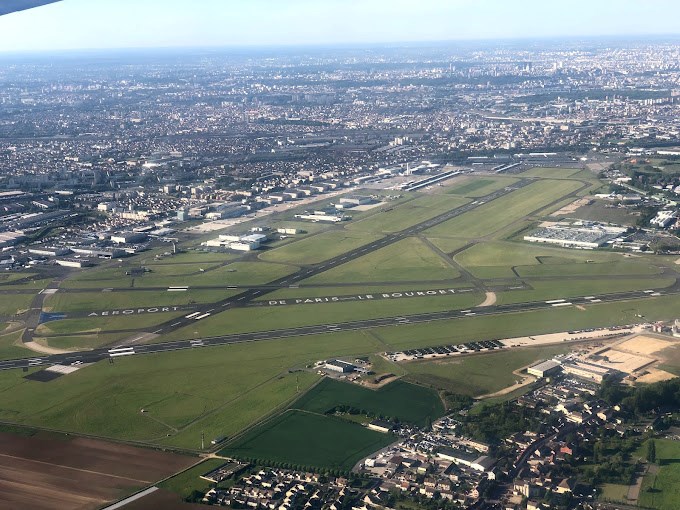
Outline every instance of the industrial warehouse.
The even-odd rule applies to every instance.
[[[572,224],[558,223],[545,223],[539,228],[528,235],[524,235],[524,240],[529,242],[554,244],[566,248],[595,249],[611,243],[624,234],[628,232],[628,228],[624,227],[612,226],[597,223],[577,222]]]

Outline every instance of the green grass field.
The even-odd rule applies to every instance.
[[[67,312],[82,312],[101,311],[131,308],[182,305],[186,305],[194,303],[213,303],[233,296],[238,291],[230,290],[191,290],[183,292],[153,291],[105,292],[84,292],[72,293],[58,292],[45,298],[44,305],[44,311]]]
[[[337,283],[419,281],[451,280],[459,277],[460,273],[448,264],[419,239],[415,238],[408,238],[324,272],[306,280],[304,284]]]
[[[191,350],[133,357],[119,358],[114,364],[98,363],[46,384],[24,379],[21,371],[0,371],[0,420],[16,423],[103,436],[199,449],[201,430],[209,438],[224,435],[232,436],[280,406],[289,404],[297,395],[297,388],[303,391],[317,380],[318,376],[307,372],[289,373],[289,369],[336,356],[368,354],[381,349],[380,343],[366,332],[348,332]]]
[[[287,275],[293,272],[296,268],[284,265],[261,262],[235,262],[220,267],[215,265],[204,267],[199,264],[170,264],[151,266],[152,271],[134,277],[126,274],[131,267],[109,268],[87,271],[76,277],[65,281],[62,285],[67,288],[116,288],[139,287],[159,287],[193,285],[208,286],[262,284]],[[205,271],[201,272],[202,267]]]
[[[635,226],[637,221],[640,217],[638,213],[630,209],[621,207],[613,207],[611,203],[605,201],[596,200],[592,204],[579,207],[576,211],[561,216],[560,219],[565,217],[570,218],[611,223],[622,225]]]
[[[657,462],[660,466],[657,474],[648,473],[643,481],[639,502],[640,506],[660,510],[677,510],[680,506],[680,442],[669,440],[655,439]],[[644,457],[646,450],[646,443],[636,452],[636,457]]]
[[[372,431],[358,424],[337,418],[294,410],[288,411],[268,422],[249,431],[245,436],[221,450],[219,454],[243,458],[253,458],[264,461],[282,462],[319,469],[334,469],[349,470],[363,457],[389,444],[395,440],[394,436]]]
[[[214,484],[206,480],[200,478],[200,476],[206,474],[223,465],[226,461],[222,459],[209,459],[169,479],[157,484],[158,487],[164,489],[174,492],[183,498],[189,497],[195,489],[201,492],[207,492]]]
[[[419,361],[400,364],[410,373],[406,379],[420,383],[430,385],[459,394],[469,395],[473,397],[495,392],[510,386],[521,379],[512,372],[542,359],[548,359],[557,354],[568,352],[569,347],[565,346],[524,349],[516,349],[455,359],[441,359],[433,361]]]
[[[484,196],[511,185],[519,180],[515,178],[505,177],[480,177],[470,179],[459,185],[455,185],[446,189],[446,193],[474,198]]]
[[[629,487],[628,485],[614,484],[603,484],[601,488],[601,493],[599,497],[601,500],[608,501],[614,501],[625,502],[628,494]]]
[[[677,315],[677,310],[680,305],[680,297],[671,295],[656,298],[586,305],[585,310],[569,307],[489,316],[467,317],[450,320],[438,321],[422,325],[409,325],[384,327],[376,330],[380,338],[393,350],[442,345],[449,343],[461,343],[474,340],[489,339],[497,339],[558,332],[587,328],[637,323],[641,320],[636,314],[644,315],[644,321],[671,319]]]
[[[377,390],[366,389],[355,384],[341,382],[327,378],[309,391],[293,404],[294,408],[319,414],[325,414],[337,406],[343,405],[366,411],[369,414],[393,419],[397,418],[402,422],[412,423],[423,427],[429,419],[434,420],[442,416],[444,412],[444,407],[437,393],[430,389],[400,381],[394,382]]]
[[[347,228],[352,231],[376,232],[375,233],[400,231],[470,202],[463,198],[444,195],[425,195],[399,205],[384,205],[373,214],[361,220],[350,223]]]
[[[564,196],[577,190],[583,185],[579,182],[566,180],[562,181],[550,180],[544,180],[531,184],[489,203],[485,204],[470,212],[429,229],[426,233],[429,237],[452,237],[475,238],[491,235],[496,232],[527,215],[538,211]]]
[[[127,317],[122,322],[120,317],[96,317],[88,318],[68,319],[53,321],[39,325],[36,329],[37,334],[43,336],[48,336],[56,334],[75,334],[85,332],[102,332],[120,330],[128,330],[148,328],[180,316],[184,313],[172,312],[174,313],[157,313],[145,315],[132,315]]]
[[[260,254],[260,259],[264,261],[294,264],[316,264],[381,238],[383,236],[357,231],[334,230],[306,238]]]
[[[23,330],[0,335],[0,359],[4,360],[11,359],[18,359],[33,356],[35,352],[23,347],[22,346],[21,338]]]
[[[550,276],[557,275],[574,276],[578,275],[653,274],[658,272],[653,263],[654,259],[649,257],[631,258],[615,252],[582,251],[521,242],[491,241],[476,244],[456,255],[455,260],[476,276],[482,278],[507,278],[516,277],[513,268],[522,276]]]
[[[571,277],[582,276],[649,275],[659,274],[661,270],[658,266],[637,262],[621,260],[621,261],[602,263],[579,263],[557,264],[544,264],[528,266],[521,266],[514,268],[521,277],[553,276]]]
[[[10,317],[19,312],[26,310],[30,307],[34,297],[34,294],[15,294],[11,295],[0,295],[0,316],[6,317]]]
[[[428,240],[439,249],[448,254],[449,254],[464,247],[469,244],[469,241],[465,239],[447,238],[442,238],[428,237]]]
[[[528,281],[534,290],[520,290],[497,293],[497,304],[504,304],[588,296],[620,292],[653,289],[662,289],[675,283],[675,278],[627,278],[618,280],[614,279],[582,279],[570,278],[559,282],[549,281]]]
[[[572,177],[582,170],[575,168],[541,167],[535,167],[521,173],[521,177],[539,177],[559,179],[564,179]]]
[[[177,340],[228,334],[281,329],[320,324],[329,324],[384,317],[398,317],[404,315],[428,311],[438,311],[469,308],[482,302],[484,298],[480,293],[470,292],[469,293],[428,297],[356,301],[299,305],[289,305],[258,307],[231,310],[207,318],[167,335],[159,337],[157,341]]]
[[[46,337],[35,338],[35,341],[42,345],[58,349],[73,351],[80,351],[89,350],[115,343],[116,342],[132,335],[129,331],[126,333],[119,333],[107,334],[103,333],[97,334],[91,334],[68,336]]]
[[[337,296],[345,296],[390,293],[408,291],[419,291],[431,289],[455,289],[472,288],[468,283],[462,281],[458,282],[448,282],[442,285],[438,282],[416,283],[403,283],[395,282],[387,284],[363,285],[332,285],[320,287],[308,287],[290,288],[278,290],[264,296],[260,301],[265,301],[281,299],[307,298]]]

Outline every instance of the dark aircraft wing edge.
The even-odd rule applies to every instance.
[[[30,9],[57,2],[62,0],[0,0],[0,16],[19,11]]]

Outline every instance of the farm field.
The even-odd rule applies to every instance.
[[[461,273],[452,267],[418,238],[407,238],[403,240],[329,270],[305,280],[305,284],[324,284],[336,282],[348,283],[367,282],[431,281],[456,279]]]
[[[432,361],[417,361],[400,364],[408,373],[406,380],[435,386],[455,393],[469,395],[474,397],[489,393],[495,392],[512,385],[522,379],[512,372],[537,361],[550,358],[555,355],[568,352],[569,346],[530,348],[472,356],[456,359],[443,359]]]
[[[444,195],[432,195],[420,196],[416,194],[414,199],[399,205],[392,206],[388,204],[382,206],[373,214],[359,221],[354,221],[348,224],[347,229],[351,231],[379,232],[397,232],[422,222],[468,203],[470,201],[463,198]]]
[[[395,441],[394,436],[369,430],[361,425],[338,418],[294,410],[290,410],[275,418],[253,429],[218,453],[239,458],[253,458],[276,462],[290,463],[303,467],[350,470],[359,459]]]
[[[658,473],[649,473],[645,476],[640,493],[639,504],[644,507],[659,510],[675,510],[680,508],[680,443],[676,441],[656,439],[655,442],[657,462],[659,464]],[[644,457],[646,443],[641,446],[636,455]]]
[[[294,264],[315,264],[326,260],[379,239],[381,235],[356,231],[338,230],[333,230],[309,237],[263,253],[258,257],[263,261]]]
[[[0,506],[4,508],[29,508],[37,510],[61,510],[65,508],[95,509],[138,490],[191,465],[195,460],[194,458],[87,439],[24,437],[0,433],[0,456],[12,461],[0,464]]]
[[[327,378],[322,381],[299,399],[292,406],[296,409],[322,414],[328,413],[337,406],[347,406],[359,410],[363,410],[374,416],[382,416],[389,419],[397,418],[402,422],[412,423],[423,427],[429,419],[433,421],[443,415],[444,409],[441,400],[435,391],[424,387],[399,381],[394,382],[377,390],[372,390],[353,384],[342,382]]]
[[[576,191],[582,187],[582,182],[566,180],[562,181],[542,180],[514,191],[507,195],[477,208],[469,213],[452,219],[425,232],[428,237],[447,237],[477,238],[490,235],[536,211],[544,208],[565,195]]]

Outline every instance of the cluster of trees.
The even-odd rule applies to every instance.
[[[365,416],[369,418],[381,420],[397,424],[401,422],[398,416],[388,416],[380,414],[376,414],[364,409],[357,408],[352,406],[343,404],[332,407],[325,412],[326,415],[348,414],[352,415]]]
[[[263,466],[301,472],[314,472],[322,475],[322,482],[324,477],[332,476],[339,477],[346,477],[350,479],[356,476],[350,470],[332,469],[326,469],[287,462],[279,461],[266,461],[264,464],[262,459],[247,457],[236,457],[239,461],[255,465]]]
[[[474,402],[474,399],[470,396],[453,393],[448,391],[443,391],[442,395],[448,414],[456,413],[462,410],[470,408]]]
[[[500,404],[484,406],[477,412],[469,414],[464,420],[462,426],[462,434],[487,442],[494,443],[514,433],[530,430],[534,431],[539,429],[545,416],[541,416],[537,410],[519,406],[509,402],[505,402]]]
[[[667,408],[680,408],[680,378],[632,388],[626,387],[615,380],[605,378],[598,394],[611,405],[619,405],[625,410],[639,416],[645,415],[652,411]]]

